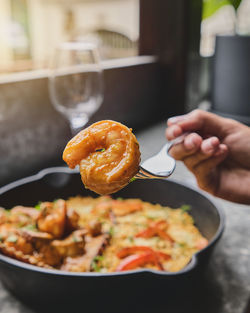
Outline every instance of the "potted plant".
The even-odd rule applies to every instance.
[[[210,16],[225,4],[232,4],[236,11],[235,30],[235,34],[228,36],[216,36],[215,51],[213,59],[211,90],[211,109],[212,111],[225,116],[231,117],[249,125],[250,125],[250,38],[249,33],[241,33],[239,25],[239,20],[237,17],[237,11],[241,2],[240,0],[206,0],[204,3],[205,18]]]

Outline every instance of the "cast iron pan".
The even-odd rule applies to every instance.
[[[6,256],[0,254],[0,278],[5,286],[17,297],[27,303],[38,308],[43,308],[42,311],[52,308],[62,311],[62,308],[72,309],[73,305],[82,308],[82,312],[115,312],[152,311],[157,303],[171,301],[182,292],[191,288],[195,278],[203,272],[214,246],[222,234],[224,226],[224,215],[213,203],[200,193],[180,184],[170,181],[146,180],[142,181],[138,180],[130,184],[114,196],[116,197],[137,198],[154,203],[158,203],[176,208],[184,204],[192,205],[190,213],[193,217],[197,226],[201,232],[209,241],[209,245],[194,256],[186,268],[176,273],[171,273],[149,270],[139,270],[120,273],[101,274],[97,273],[72,273],[61,271],[44,269],[17,261]],[[22,205],[33,206],[39,201],[50,201],[60,198],[66,199],[71,196],[82,195],[97,196],[83,187],[79,173],[64,167],[57,167],[43,170],[36,175],[19,180],[0,189],[0,206],[9,209],[18,204]]]

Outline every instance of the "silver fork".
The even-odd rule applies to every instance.
[[[176,162],[174,158],[171,157],[168,153],[172,146],[182,142],[187,135],[189,133],[184,133],[184,134],[177,138],[165,144],[159,152],[155,155],[144,161],[140,166],[139,171],[135,176],[136,179],[165,179],[169,177],[174,171],[176,166]]]

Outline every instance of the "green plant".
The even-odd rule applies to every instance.
[[[241,0],[203,0],[203,6],[202,15],[202,19],[205,19],[211,16],[219,9],[225,5],[232,5],[235,9],[236,12],[241,2]]]

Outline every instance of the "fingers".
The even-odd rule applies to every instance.
[[[170,150],[169,153],[171,156],[177,160],[182,160],[188,156],[191,155],[195,154],[200,148],[202,143],[202,139],[199,135],[195,133],[191,133],[185,137],[183,142],[179,144],[174,145]]]
[[[216,153],[220,155],[220,151],[224,149],[224,148],[220,146],[220,141],[215,137],[211,137],[211,138],[204,140],[201,145],[200,150],[196,153],[192,155],[188,156],[183,159],[183,161],[186,166],[190,171],[194,172],[195,167],[202,162],[211,158],[212,157],[214,157]]]
[[[217,137],[213,137],[203,140],[202,141],[202,137],[195,133],[192,133],[186,136],[182,144],[181,143],[173,146],[170,150],[170,155],[176,159],[177,160],[189,160],[188,157],[190,156],[192,161],[197,159],[197,163],[209,157],[213,154],[217,152],[218,147],[220,143],[219,139]]]
[[[219,173],[219,171],[215,168],[227,157],[228,153],[228,149],[226,145],[222,144],[220,144],[218,150],[216,154],[198,163],[194,162],[192,167],[190,167],[191,172],[196,176],[198,186],[202,189],[213,194],[215,194],[218,187],[219,181],[218,177]]]
[[[170,118],[167,123],[168,127],[166,132],[166,136],[168,140],[172,140],[180,135],[184,132],[191,131],[206,133],[211,133],[211,132],[215,135],[219,137],[223,137],[225,131],[229,128],[230,120],[220,117],[215,114],[208,112],[200,110],[195,110],[187,114]]]
[[[228,149],[226,145],[221,143],[217,137],[212,137],[203,140],[199,135],[195,133],[191,133],[185,138],[183,143],[175,145],[171,148],[169,153],[177,160],[182,160],[186,166],[195,176],[197,180],[199,187],[211,193],[215,194],[217,186],[218,180],[215,176],[218,175],[218,171],[216,168],[226,157],[228,153]]]

